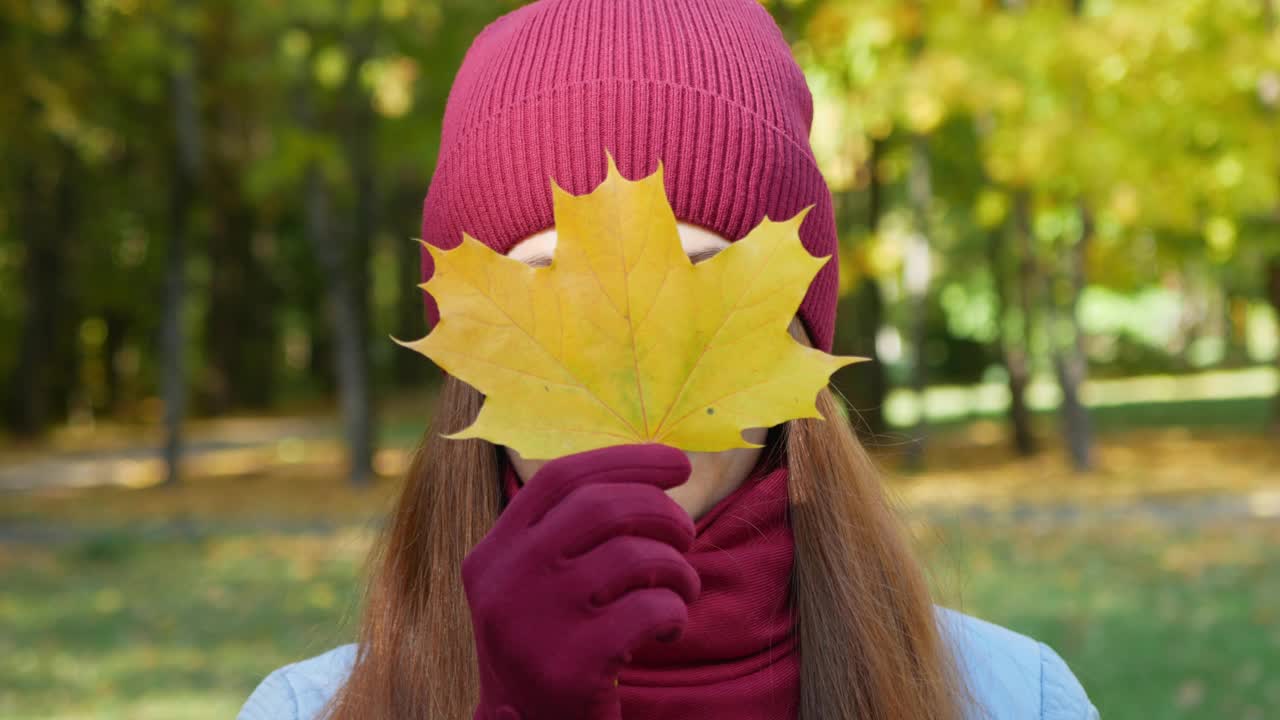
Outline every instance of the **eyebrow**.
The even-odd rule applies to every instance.
[[[689,258],[694,265],[715,255],[724,248],[715,247],[713,248],[704,248],[688,254]],[[524,260],[526,264],[532,267],[545,267],[551,264],[551,256],[545,253],[537,253]]]

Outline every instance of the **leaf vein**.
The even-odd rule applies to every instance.
[[[735,306],[721,318],[720,324],[712,335],[703,346],[685,378],[654,433],[655,436],[661,436],[661,432],[671,412],[679,403],[687,389],[691,378],[705,357],[709,348],[713,345],[715,340],[727,325],[730,318],[739,311],[740,306]],[[758,263],[756,270],[749,282],[743,282],[742,287],[751,287],[759,278],[769,266],[769,260],[778,249],[774,248],[767,257]],[[718,258],[725,257],[720,255],[708,261],[706,267],[716,267],[711,264]]]
[[[577,385],[582,390],[602,407],[617,418],[620,422],[638,435],[636,428],[611,407],[591,391],[575,373],[563,361],[560,356],[552,353],[515,320],[500,303],[494,301],[491,295],[486,295],[487,299],[511,322],[511,326],[518,329],[537,347],[552,358],[572,379]],[[491,361],[485,361],[491,364],[505,369],[512,370]],[[563,321],[561,325],[562,337],[561,345],[563,349]],[[572,386],[567,383],[560,382],[559,385]],[[467,357],[464,353],[459,354]]]

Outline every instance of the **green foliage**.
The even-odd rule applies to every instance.
[[[316,261],[303,233],[303,178],[314,162],[332,187],[335,230],[349,247],[348,267],[367,265],[378,249],[407,246],[434,164],[440,117],[453,72],[476,31],[512,3],[381,0],[270,3],[247,6],[225,0],[203,3],[156,0],[58,2],[0,4],[0,71],[10,82],[0,101],[0,151],[8,162],[0,177],[0,370],[5,388],[26,387],[52,417],[113,412],[147,419],[154,416],[160,358],[156,353],[175,162],[174,72],[186,68],[193,76],[202,149],[188,269],[190,309],[184,321],[195,391],[204,410],[222,410],[253,402],[254,366],[271,368],[285,395],[327,384],[330,341]],[[406,284],[393,307],[374,303],[368,343],[384,341],[388,329],[411,336],[421,325],[403,326],[422,302]],[[368,237],[352,237],[359,171],[375,179],[375,224]],[[45,274],[26,287],[20,279],[36,270],[30,247],[59,248],[42,256]],[[92,346],[77,346],[81,326],[108,329]],[[302,335],[282,333],[288,319],[302,314]],[[391,354],[379,352],[379,376],[390,370]],[[56,360],[55,379],[32,376]],[[50,323],[47,335],[29,330]],[[298,121],[305,107],[311,122]]]
[[[1265,260],[1280,251],[1280,10],[1267,0],[1127,0],[963,2],[884,0],[813,0],[786,5],[801,9],[790,17],[796,52],[815,93],[814,146],[822,168],[837,192],[868,192],[874,181],[887,202],[875,247],[896,261],[871,265],[846,261],[846,266],[880,272],[890,299],[902,301],[902,262],[914,228],[907,189],[911,135],[928,135],[933,182],[928,235],[948,315],[975,329],[996,305],[991,273],[1005,273],[1005,313],[1017,310],[1021,262],[1031,262],[1033,336],[1009,335],[1039,356],[1071,339],[1062,335],[1077,300],[1069,258],[1082,237],[1089,240],[1081,271],[1089,284],[1121,293],[1142,293],[1173,283],[1179,305],[1219,307],[1235,296],[1259,297]],[[1243,329],[1189,313],[1195,332],[1215,332],[1227,358],[1241,353]],[[1186,364],[1178,344],[1145,346],[1153,363],[1125,366],[1126,371],[1156,370]],[[1026,197],[1031,243],[1023,250],[1007,233],[1017,231],[1013,209],[1018,196]],[[1001,237],[1002,268],[989,255],[995,234]],[[1126,343],[1124,336],[1102,335],[1107,344]],[[875,142],[887,145],[877,158],[871,156]]]
[[[6,389],[34,387],[52,416],[116,413],[154,418],[159,369],[157,345],[177,143],[173,107],[175,70],[192,71],[203,145],[191,242],[191,307],[185,326],[199,410],[220,411],[252,403],[236,389],[271,377],[277,399],[329,392],[332,341],[316,259],[305,238],[304,186],[308,168],[317,166],[331,189],[332,215],[359,293],[379,283],[378,297],[365,293],[378,384],[420,383],[423,378],[380,344],[388,332],[406,337],[421,333],[421,312],[412,270],[420,204],[434,168],[443,106],[457,66],[476,32],[517,0],[362,0],[255,4],[166,0],[0,2],[0,74],[9,81],[0,105],[0,282],[0,369]],[[918,221],[909,198],[910,136],[927,135],[933,184],[929,221],[934,288],[956,337],[991,344],[1001,326],[987,253],[1012,225],[1016,198],[1026,197],[1047,294],[1060,305],[1073,299],[1059,267],[1081,230],[1081,207],[1092,213],[1087,275],[1091,285],[1128,295],[1177,282],[1189,304],[1263,298],[1262,262],[1280,248],[1280,32],[1274,0],[773,0],[766,3],[791,41],[816,97],[812,142],[827,179],[842,204],[844,291],[871,274],[883,280],[887,322],[905,335],[901,280],[905,247]],[[1233,355],[1249,342],[1244,330],[1201,319]],[[372,178],[374,227],[354,230],[366,190],[361,178]],[[876,187],[877,232],[865,227]],[[940,366],[943,376],[968,377],[971,369]],[[28,329],[48,322],[47,338]]]

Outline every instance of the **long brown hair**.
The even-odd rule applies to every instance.
[[[942,637],[924,574],[911,549],[907,534],[887,500],[877,470],[828,388],[817,396],[817,407],[825,419],[798,419],[773,428],[762,458],[786,453],[795,548],[792,593],[798,618],[801,659],[801,717],[805,720],[960,720],[968,696],[948,645]],[[501,448],[482,440],[447,440],[440,436],[469,426],[481,408],[482,396],[464,382],[447,377],[433,419],[413,459],[404,489],[374,553],[356,661],[348,680],[331,702],[332,720],[470,720],[479,695],[470,615],[459,574],[463,557],[491,528],[503,505]]]

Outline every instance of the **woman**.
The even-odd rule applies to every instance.
[[[656,444],[620,446],[535,463],[485,441],[441,438],[470,424],[483,401],[477,392],[450,376],[376,554],[358,642],[272,672],[247,701],[240,720],[566,719],[649,720],[664,718],[855,720],[1097,718],[1097,712],[1063,660],[1043,643],[935,604],[868,459],[827,389],[816,400],[825,420],[801,419],[743,434],[763,447],[691,454]],[[556,241],[549,180],[578,195],[604,180],[608,148],[626,178],[651,175],[660,160],[685,249],[696,263],[742,236],[765,217],[784,219],[813,204],[799,231],[810,254],[830,257],[837,247],[831,197],[808,147],[812,98],[777,26],[755,0],[541,0],[489,24],[469,49],[446,106],[438,165],[424,206],[423,239],[442,248],[455,247],[464,231],[502,253],[536,265],[550,261]],[[791,325],[795,338],[830,352],[836,305],[836,263],[828,262],[813,280]],[[427,296],[428,321],[438,320],[437,303]],[[431,257],[423,253],[423,277],[432,275]]]

